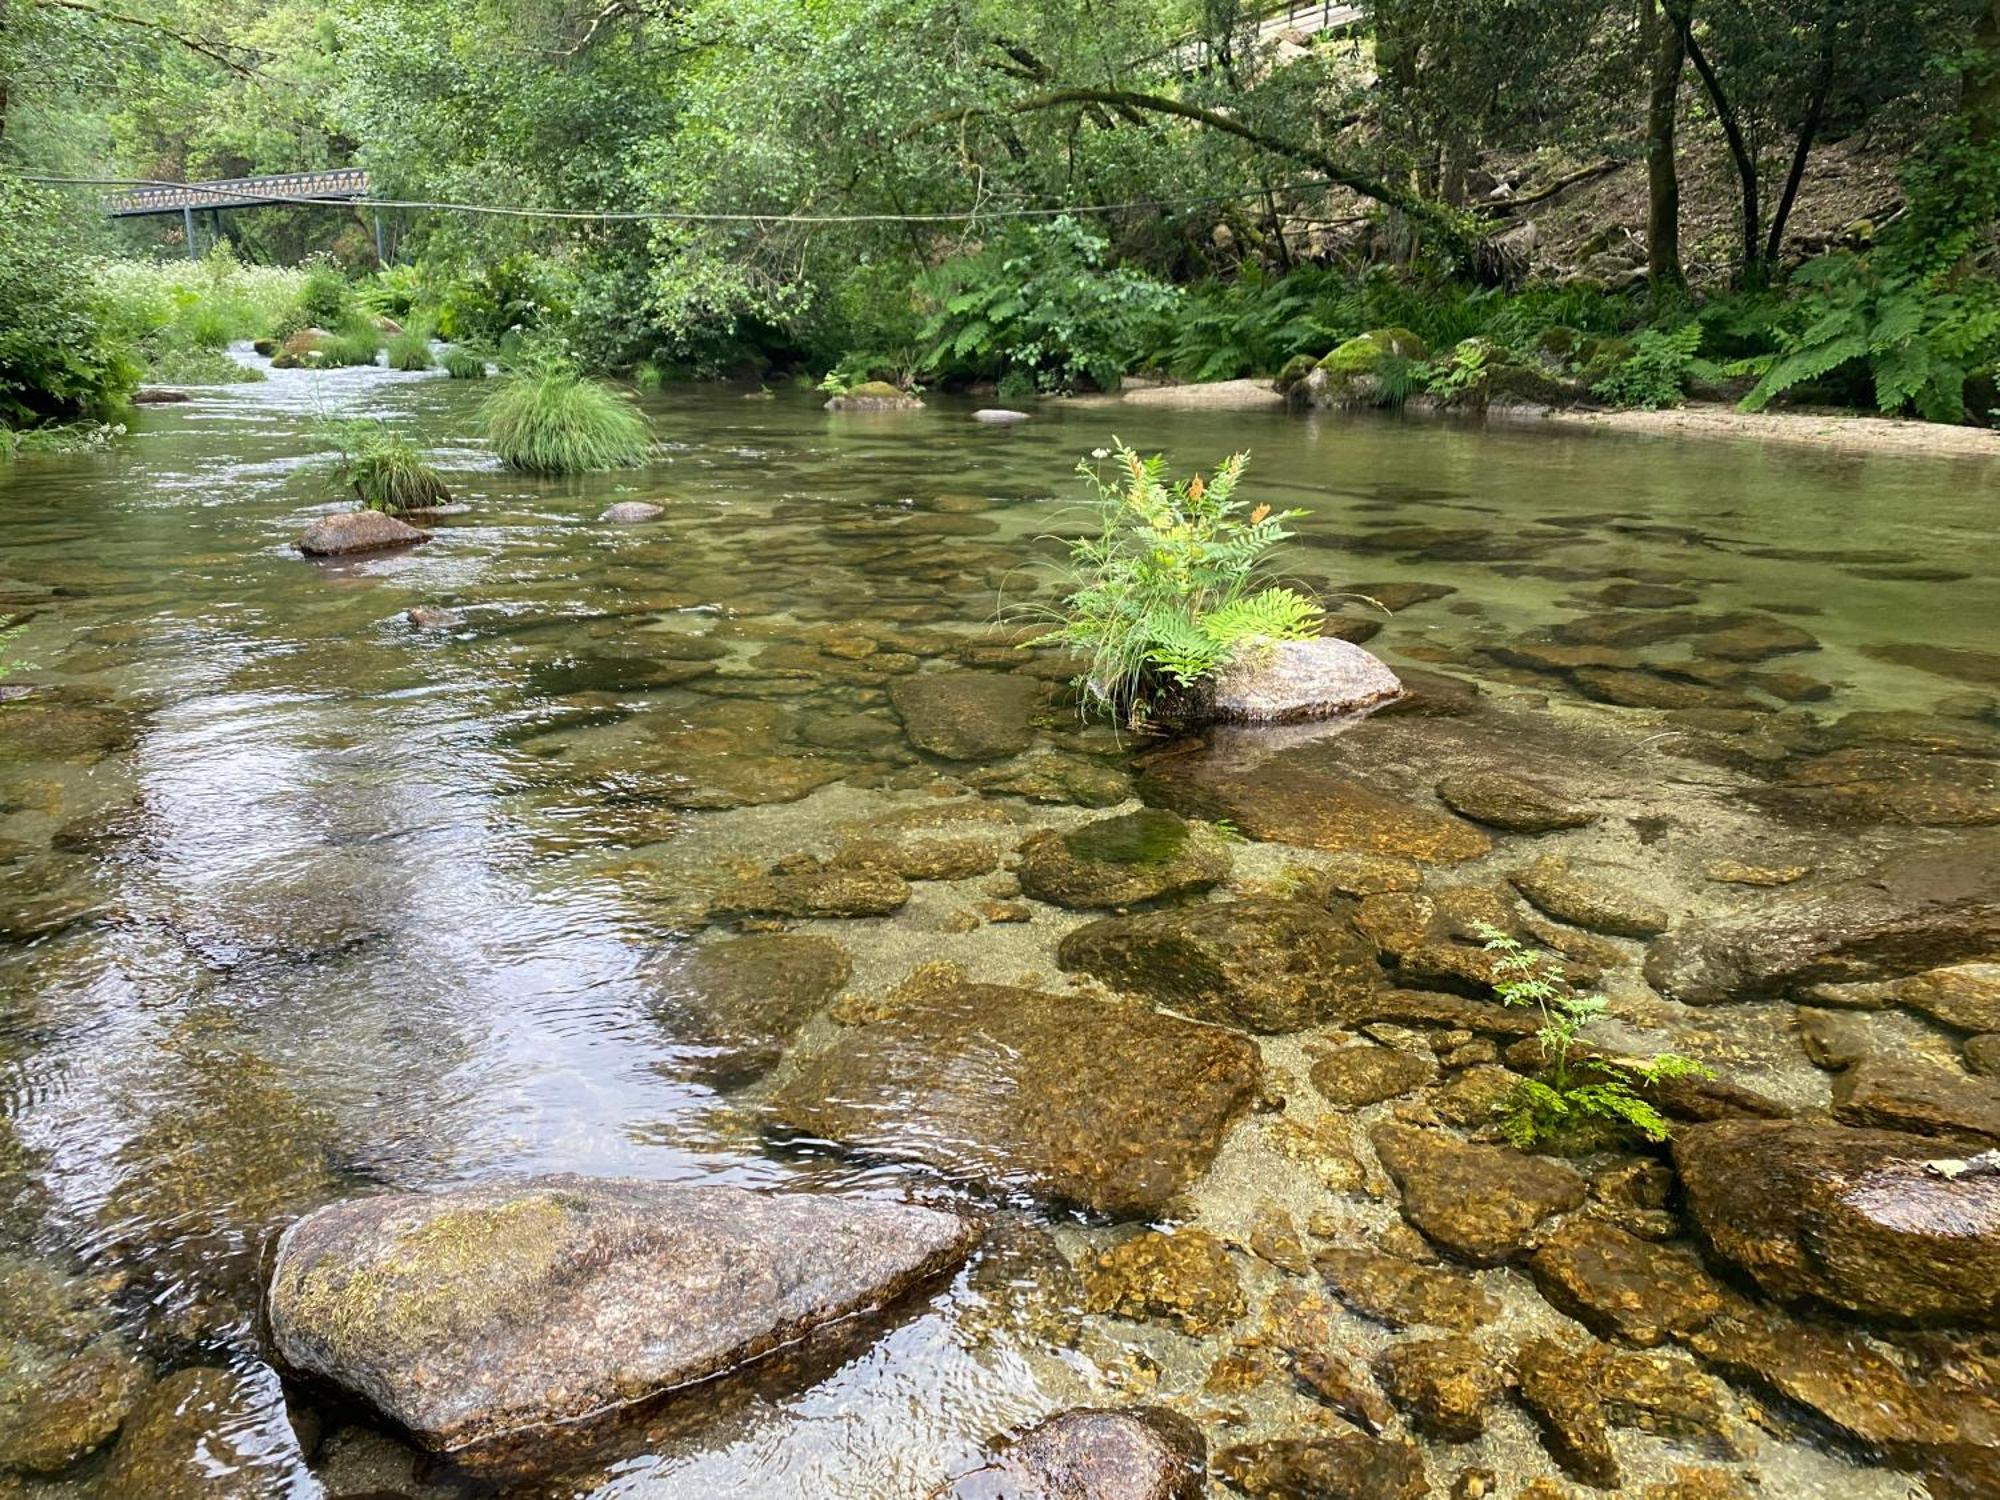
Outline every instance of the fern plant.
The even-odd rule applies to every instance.
[[[1951,286],[1940,273],[1925,275],[1893,265],[1885,271],[1849,253],[1825,255],[1800,267],[1791,280],[1803,293],[1776,330],[1777,353],[1744,361],[1738,368],[1761,378],[1741,404],[1746,411],[1761,411],[1774,399],[1802,385],[1845,374],[1867,381],[1875,406],[1886,415],[1910,409],[1928,420],[1953,423],[1965,421],[1964,388],[1968,373],[2000,356],[2000,293],[1989,283]]]
[[[1632,1129],[1653,1143],[1668,1139],[1671,1127],[1658,1109],[1639,1092],[1669,1079],[1714,1076],[1704,1065],[1675,1053],[1660,1053],[1648,1060],[1629,1062],[1574,1054],[1583,1028],[1608,1008],[1604,996],[1572,994],[1559,984],[1552,959],[1482,921],[1474,925],[1487,951],[1497,953],[1495,993],[1505,1006],[1536,1006],[1543,1021],[1537,1033],[1546,1066],[1540,1076],[1524,1079],[1500,1106],[1500,1129],[1509,1142],[1523,1151],[1594,1123]]]
[[[1026,644],[1066,646],[1088,658],[1078,682],[1087,703],[1140,722],[1171,700],[1192,696],[1224,664],[1253,641],[1304,638],[1317,634],[1322,612],[1318,603],[1286,587],[1257,585],[1263,560],[1289,536],[1284,524],[1303,512],[1277,512],[1235,498],[1248,455],[1239,453],[1219,463],[1212,477],[1170,482],[1163,456],[1143,458],[1123,442],[1115,445],[1117,484],[1106,483],[1087,458],[1077,468],[1096,490],[1097,531],[1070,544],[1070,584],[1061,625]],[[1113,452],[1097,449],[1096,459],[1112,458]]]
[[[1672,331],[1646,329],[1632,339],[1632,353],[1591,387],[1593,396],[1612,405],[1652,410],[1665,406],[1678,406],[1684,401],[1688,377],[1707,368],[1698,356],[1704,332],[1701,323],[1692,320]]]

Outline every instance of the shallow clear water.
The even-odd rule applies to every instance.
[[[229,1364],[272,1392],[255,1322],[260,1256],[290,1216],[353,1192],[551,1170],[899,1195],[924,1172],[778,1149],[759,1130],[760,1086],[721,1096],[658,1004],[718,885],[963,786],[975,768],[915,753],[885,702],[891,678],[949,657],[1012,666],[991,621],[1034,608],[1048,534],[1076,524],[1076,457],[1117,437],[1190,467],[1248,447],[1256,496],[1307,510],[1287,570],[1314,588],[1355,595],[1416,581],[1454,590],[1391,614],[1351,597],[1342,617],[1382,624],[1371,646],[1394,664],[1480,681],[1492,707],[1451,732],[1494,751],[1534,717],[1619,751],[1652,816],[1756,838],[1718,785],[1741,769],[1678,751],[1712,727],[1584,699],[1569,681],[1495,659],[1490,649],[1609,609],[1588,596],[1612,580],[1687,589],[1695,608],[1799,625],[1817,647],[1743,668],[1803,673],[1831,691],[1798,709],[1752,687],[1757,710],[1791,721],[1885,711],[1987,745],[2000,675],[2000,549],[1989,468],[1754,447],[1325,417],[1056,406],[1021,427],[982,428],[948,399],[915,416],[830,416],[808,395],[679,390],[647,401],[664,449],[648,470],[560,484],[503,473],[473,437],[478,385],[377,371],[293,372],[141,413],[132,438],[101,457],[24,460],[0,472],[0,612],[26,614],[9,679],[76,714],[0,754],[0,906],[0,1253],[114,1280],[93,1295],[156,1368]],[[1090,1314],[1074,1346],[965,1276],[861,1359],[798,1391],[730,1407],[690,1433],[663,1436],[581,1487],[607,1495],[918,1496],[995,1432],[1060,1404],[1164,1397],[1205,1415],[1212,1443],[1293,1426],[1310,1405],[1288,1390],[1206,1399],[1200,1380],[1222,1343]],[[336,564],[302,561],[292,543],[328,495],[312,427],[332,415],[378,415],[419,429],[462,503],[424,549]],[[926,882],[895,917],[794,923],[849,947],[852,995],[881,995],[921,962],[949,959],[979,979],[1055,981],[1054,942],[1083,918],[1045,907],[1028,923],[962,924],[984,881]],[[309,1423],[310,1465],[281,1434],[257,1440],[284,1493],[428,1492],[390,1441],[330,1409]],[[1201,1221],[1240,1235],[1258,1201],[1297,1192],[1247,1120],[1191,1200]],[[1752,1456],[1771,1494],[1901,1495],[1908,1482],[1791,1435]],[[1695,1038],[1780,1095],[1817,1104],[1825,1084],[1759,1016],[1704,1015]],[[1516,1413],[1474,1446],[1432,1448],[1439,1489],[1467,1462],[1519,1476],[1555,1472]],[[1035,738],[1116,771],[1137,750],[1053,708]],[[1119,1233],[1015,1204],[1009,1222],[1077,1258]],[[1069,826],[1093,813],[988,793],[1023,825]],[[1255,844],[1238,854],[1238,888],[1279,876],[1288,852]],[[1888,838],[1803,817],[1784,825],[1795,845]],[[1664,1472],[1678,1456],[1665,1440],[1620,1435],[1634,1472]],[[624,498],[668,505],[657,525],[606,527],[597,512]],[[1600,834],[1578,847],[1621,860],[1649,841]],[[412,627],[415,606],[458,611],[449,630]],[[1555,1317],[1522,1291],[1516,1332]],[[1301,1071],[1310,1058],[1278,1039],[1266,1059]],[[819,649],[855,632],[873,639],[862,655]],[[1432,721],[1395,719],[1391,752]]]

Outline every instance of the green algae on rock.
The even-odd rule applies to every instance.
[[[822,1052],[798,1063],[769,1104],[773,1125],[781,1134],[831,1140],[863,1156],[925,1162],[949,1176],[1045,1197],[1115,1218],[1148,1216],[1161,1210],[1211,1162],[1228,1128],[1256,1096],[1260,1074],[1257,1048],[1241,1035],[1138,1008],[988,984],[956,984],[914,996],[876,1020],[845,1030]]]
[[[1215,834],[1162,809],[1144,808],[1137,812],[1096,820],[1062,833],[1043,830],[1022,843],[1019,873],[1023,894],[1071,909],[1120,907],[1205,891],[1226,877],[1230,868],[1229,850]]]

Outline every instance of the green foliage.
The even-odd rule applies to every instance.
[[[1859,395],[1887,414],[1911,408],[1929,421],[1960,422],[1965,419],[1964,388],[1968,373],[2000,357],[2000,289],[1989,282],[1956,285],[1941,275],[1924,276],[1893,266],[1885,270],[1851,254],[1835,253],[1808,263],[1795,273],[1791,284],[1801,293],[1775,321],[1776,354],[1744,361],[1743,369],[1761,377],[1742,404],[1745,410],[1759,411],[1777,397],[1814,381],[1866,383]]]
[[[331,335],[317,342],[318,362],[323,367],[367,366],[376,364],[381,347],[380,337],[372,328],[358,329],[350,325],[348,330]]]
[[[1268,277],[1253,271],[1234,281],[1208,281],[1188,289],[1181,304],[1160,320],[1146,361],[1183,380],[1210,381],[1274,371],[1297,353],[1322,354],[1356,330],[1345,321],[1348,281],[1333,271],[1307,267],[1282,277]]]
[[[646,420],[625,395],[581,375],[570,360],[549,348],[535,349],[503,377],[481,408],[481,421],[501,460],[511,467],[534,473],[569,474],[643,465],[652,441]]]
[[[387,363],[390,368],[403,371],[419,371],[431,369],[435,362],[431,351],[429,329],[421,323],[415,323],[388,339],[386,347]]]
[[[428,463],[416,443],[375,421],[356,421],[335,425],[328,434],[337,452],[329,472],[336,486],[352,492],[365,508],[393,513],[434,507],[450,502],[450,492],[435,468]]]
[[[935,309],[920,331],[919,369],[941,377],[996,378],[1016,370],[1032,377],[1040,390],[1066,391],[1088,386],[1112,391],[1144,349],[1149,331],[1178,299],[1178,292],[1141,273],[1107,265],[1108,242],[1065,215],[1047,223],[1011,230],[988,249],[947,261],[924,279],[923,291]]]
[[[567,314],[575,283],[566,270],[546,257],[526,253],[509,255],[467,271],[447,282],[438,300],[436,323],[439,334],[447,339],[498,344],[508,335],[534,331],[558,324]]]
[[[272,332],[280,338],[301,329],[314,327],[333,332],[346,331],[365,318],[353,286],[330,261],[321,258],[307,267],[293,304]]]
[[[1028,644],[1063,644],[1088,659],[1078,682],[1090,699],[1113,713],[1141,720],[1164,699],[1186,695],[1252,641],[1316,635],[1321,613],[1318,604],[1280,586],[1256,587],[1264,559],[1289,535],[1283,524],[1302,512],[1276,512],[1235,498],[1248,455],[1236,454],[1218,465],[1211,480],[1198,476],[1170,484],[1164,457],[1143,458],[1123,443],[1115,444],[1116,485],[1106,483],[1087,458],[1077,468],[1095,489],[1096,533],[1072,542],[1062,625]]]
[[[1632,353],[1591,387],[1593,395],[1612,405],[1649,409],[1679,405],[1684,400],[1688,378],[1702,368],[1699,353],[1704,329],[1698,321],[1691,321],[1672,331],[1646,329],[1632,339]]]
[[[454,380],[467,380],[484,379],[488,374],[488,363],[484,356],[461,346],[455,346],[446,351],[441,362],[448,377]]]
[[[66,205],[52,194],[0,175],[0,426],[23,427],[101,417],[121,406],[137,382],[141,370],[128,336],[121,329],[109,299],[94,286],[81,228]]]
[[[1495,992],[1505,1006],[1536,1006],[1543,1021],[1537,1033],[1546,1066],[1540,1076],[1524,1080],[1501,1107],[1501,1130],[1511,1144],[1524,1151],[1596,1125],[1636,1131],[1650,1142],[1666,1140],[1671,1126],[1641,1091],[1668,1079],[1714,1076],[1704,1065],[1674,1053],[1661,1053],[1641,1062],[1575,1055],[1583,1028],[1608,1010],[1603,996],[1574,994],[1562,986],[1552,960],[1482,921],[1474,925],[1487,951],[1497,954]]]
[[[267,378],[262,369],[241,363],[225,350],[199,346],[170,346],[149,351],[146,362],[146,376],[152,382],[178,386],[216,385],[260,382]]]

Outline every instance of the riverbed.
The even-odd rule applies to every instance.
[[[1478,999],[1475,919],[1555,949],[1611,1001],[1603,1045],[1686,1052],[1778,1114],[1826,1120],[1840,1079],[1800,1041],[1803,971],[1705,996],[1699,937],[1793,919],[1816,890],[1844,922],[1902,921],[1855,896],[1891,868],[1975,884],[2000,866],[2000,542],[1988,469],[1940,460],[1343,415],[1046,407],[1018,426],[984,427],[950,397],[914,413],[826,413],[814,393],[705,387],[643,397],[660,445],[647,469],[555,482],[502,471],[475,435],[480,383],[371,369],[287,372],[145,410],[109,452],[0,466],[0,613],[18,616],[0,710],[0,1291],[13,1352],[0,1422],[91,1346],[116,1364],[99,1444],[7,1479],[0,1495],[107,1497],[138,1472],[208,1476],[160,1494],[445,1496],[479,1491],[361,1410],[279,1377],[260,1312],[273,1238],[297,1216],[342,1198],[564,1172],[944,1203],[992,1226],[970,1263],[837,1366],[752,1395],[715,1394],[582,1467],[509,1484],[512,1494],[916,1499],[974,1461],[994,1436],[1072,1406],[1165,1405],[1200,1428],[1222,1496],[1251,1472],[1258,1443],[1354,1430],[1297,1372],[1299,1339],[1315,1337],[1358,1370],[1440,1329],[1365,1309],[1314,1258],[1362,1250],[1475,1283],[1493,1309],[1467,1334],[1501,1371],[1539,1339],[1582,1349],[1606,1330],[1549,1293],[1532,1236],[1480,1265],[1412,1228],[1376,1140],[1384,1128],[1492,1140],[1490,1089],[1509,1036],[1395,1007],[1246,1020],[1061,964],[1063,940],[1126,909],[1177,912],[1228,899],[1308,905],[1368,939],[1384,990]],[[1169,743],[1080,717],[1054,652],[1020,649],[1052,602],[1062,539],[1087,523],[1075,462],[1118,438],[1192,469],[1248,449],[1246,494],[1304,512],[1281,568],[1414,689],[1409,701],[1339,733],[1236,731]],[[970,982],[1046,992],[1077,1006],[1177,1010],[1252,1039],[1259,1079],[1158,1199],[1093,1201],[985,1148],[860,1147],[800,1079],[861,1107],[852,1038]],[[1656,1493],[1899,1500],[1950,1444],[1867,1440],[1783,1372],[1689,1332],[1646,1342],[1704,1417],[1611,1424],[1624,1494],[1700,1470],[1741,1487]],[[460,502],[419,549],[322,563],[297,554],[301,527],[332,507],[320,423],[358,415],[419,434]],[[1962,1438],[1991,1464],[2000,1399],[1992,1337],[1819,1308],[1798,1315],[1841,1358],[1886,1360],[1925,1402],[1988,1414]],[[1466,1469],[1574,1484],[1505,1377],[1469,1436],[1392,1413],[1439,1495]],[[1206,873],[1092,895],[1101,868],[1024,883],[1022,846],[1090,852],[1090,826],[1148,807],[1175,816],[1167,865],[1209,851]],[[1693,1232],[1644,1152],[1582,1154],[1570,1218],[1690,1255]],[[1848,1050],[1921,1062],[1972,1091],[1964,1025],[1856,993]],[[1471,771],[1518,775],[1582,818],[1528,833],[1436,788]],[[1990,955],[1976,914],[1889,961],[1873,948],[1832,978],[1867,982]],[[1402,1089],[1360,1102],[1319,1086],[1325,1056],[1361,1045],[1418,1059]],[[1531,867],[1659,913],[1663,935],[1527,896],[1506,878]],[[1205,1254],[1155,1273],[1144,1248],[1192,1232]],[[653,523],[601,523],[608,505],[662,504]],[[1713,1267],[1734,1293],[1776,1309],[1737,1268]],[[1941,1157],[1979,1141],[1946,1120]]]

